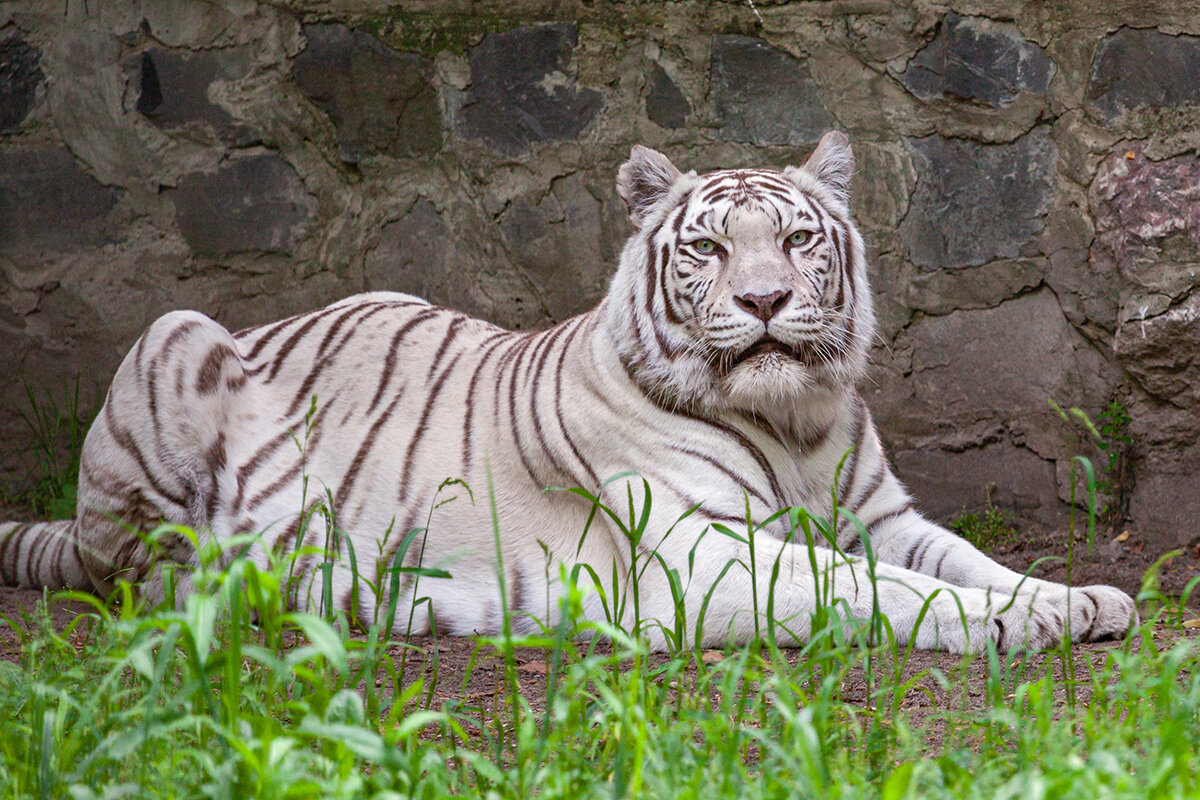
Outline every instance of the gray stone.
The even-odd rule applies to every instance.
[[[894,458],[896,472],[912,493],[920,510],[934,519],[947,520],[967,509],[980,507],[989,502],[1047,522],[1056,522],[1055,465],[1024,448],[1014,447],[1008,442],[995,441],[982,446],[959,451],[935,447],[896,451]]]
[[[515,265],[525,274],[533,278],[542,304],[550,318],[560,320],[586,310],[598,302],[602,295],[608,274],[616,260],[616,242],[606,234],[605,214],[602,205],[581,175],[576,173],[554,182],[553,191],[534,204],[521,197],[513,202],[500,219],[500,226]]]
[[[1137,474],[1129,504],[1129,513],[1138,532],[1161,552],[1173,547],[1200,547],[1200,525],[1196,524],[1200,516],[1200,447],[1193,432],[1190,442],[1174,442],[1167,446],[1160,445],[1147,451],[1136,466]]]
[[[1050,290],[1044,288],[986,309],[957,311],[946,315],[919,319],[898,335],[894,350],[911,354],[911,363],[903,376],[881,375],[878,392],[866,396],[883,425],[886,438],[894,445],[901,478],[912,483],[919,501],[940,515],[953,512],[952,504],[979,503],[984,486],[996,484],[999,501],[1032,510],[1048,521],[1058,509],[1055,461],[1069,457],[1065,428],[1047,403],[1048,399],[1093,410],[1109,398],[1116,369],[1068,323]]]
[[[460,131],[465,137],[481,139],[500,152],[511,155],[527,150],[533,143],[576,138],[604,107],[603,97],[597,91],[580,87],[568,70],[573,49],[577,43],[576,28],[568,22],[534,27],[522,27],[503,33],[488,35],[470,51],[471,82],[466,92],[459,119]]]
[[[81,169],[69,152],[58,147],[34,146],[0,150],[0,250],[9,251],[43,249],[65,250],[102,244],[113,239],[108,213],[118,199],[118,191],[102,185]]]
[[[366,290],[398,291],[416,295],[439,305],[459,308],[465,304],[468,286],[472,279],[468,271],[447,269],[447,256],[450,250],[449,231],[434,205],[426,199],[420,199],[405,216],[383,225],[378,244],[367,255],[364,262]]]
[[[173,193],[177,224],[189,247],[198,254],[219,255],[246,251],[291,252],[297,237],[296,227],[309,220],[317,203],[306,191],[295,170],[276,154],[265,154],[235,159],[224,164],[214,173],[193,173],[186,176]]]
[[[1116,354],[1138,385],[1156,398],[1181,408],[1196,409],[1200,404],[1200,290],[1165,309],[1142,317],[1133,309],[1124,309],[1135,313],[1120,323],[1113,345]],[[1192,437],[1200,436],[1200,420],[1193,428]]]
[[[995,107],[1003,107],[1010,104],[1021,90],[1044,93],[1055,67],[1042,48],[1024,39],[1016,27],[981,18],[963,17],[948,12],[941,22],[934,39],[917,53],[901,77],[901,82],[917,97],[928,99],[950,96],[973,100]]]
[[[649,119],[662,128],[675,129],[683,127],[692,109],[684,94],[672,80],[660,64],[651,61],[648,68],[648,78],[649,90],[645,102],[646,112]]]
[[[1093,106],[1111,120],[1125,110],[1145,105],[1171,108],[1191,104],[1200,104],[1200,38],[1186,35],[1168,35],[1152,29],[1121,28],[1103,40],[1098,46],[1093,61],[1086,97]]]
[[[764,145],[798,145],[815,142],[827,131],[834,127],[835,121],[822,105],[818,90],[807,64],[757,38],[724,34],[713,36],[710,72],[710,106],[720,139]]]
[[[341,158],[351,164],[371,155],[406,157],[432,154],[441,148],[443,139],[441,115],[437,92],[429,78],[430,65],[418,55],[395,51],[367,33],[334,24],[306,25],[307,48],[295,59],[293,75],[296,85],[316,105],[328,114],[336,127]]]
[[[1056,150],[1047,127],[1032,131],[1011,144],[991,145],[934,136],[907,141],[917,175],[917,185],[900,231],[911,261],[922,269],[954,268],[980,265],[995,259],[1016,257],[1043,229],[1044,217],[1054,190]]]
[[[27,44],[18,31],[13,30],[0,34],[0,133],[10,132],[18,128],[29,112],[35,100],[37,88],[45,80],[40,65],[40,52]]]
[[[226,111],[208,99],[208,89],[217,80],[239,80],[249,72],[249,55],[245,50],[180,52],[156,48],[142,52],[127,62],[138,89],[135,109],[164,129],[170,131],[179,130],[192,123],[207,123],[217,135],[227,136],[236,130],[235,122]]]

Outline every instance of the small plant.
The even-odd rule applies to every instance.
[[[1098,430],[1100,437],[1096,444],[1103,453],[1105,462],[1097,488],[1099,492],[1111,500],[1101,512],[1101,516],[1115,523],[1114,516],[1124,511],[1128,492],[1127,453],[1133,441],[1128,431],[1132,416],[1119,399],[1115,398],[1103,407],[1098,417]]]
[[[1119,523],[1124,514],[1129,491],[1129,477],[1127,467],[1127,452],[1133,441],[1127,429],[1133,418],[1119,399],[1114,398],[1105,405],[1097,416],[1098,426],[1088,414],[1078,407],[1064,409],[1052,399],[1050,405],[1069,431],[1068,451],[1078,454],[1072,459],[1071,478],[1073,484],[1077,477],[1076,459],[1082,459],[1094,466],[1093,485],[1089,490],[1102,498],[1105,503],[1094,510],[1094,518],[1113,526]],[[1091,449],[1096,458],[1089,458],[1079,453]]]
[[[965,510],[948,523],[949,528],[981,550],[988,551],[1002,545],[1010,543],[1017,538],[1018,532],[1013,515],[1008,511],[993,504],[989,497],[982,509],[975,511]]]
[[[69,519],[75,516],[78,473],[84,438],[90,421],[95,415],[96,408],[81,404],[81,382],[77,376],[74,385],[62,393],[62,403],[48,388],[37,392],[28,382],[24,384],[29,411],[21,411],[20,415],[33,435],[35,444],[29,455],[32,462],[25,471],[32,477],[32,484],[25,488],[5,491],[3,499],[10,504],[26,507],[37,518],[50,520]]]

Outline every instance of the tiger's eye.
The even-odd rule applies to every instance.
[[[710,239],[701,239],[692,243],[695,250],[701,254],[705,254],[705,255],[714,253],[717,249],[716,243]]]
[[[810,239],[812,235],[810,231],[804,230],[799,230],[792,233],[787,239],[788,243],[793,246],[800,246],[806,244]]]

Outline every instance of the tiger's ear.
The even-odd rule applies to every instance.
[[[640,229],[643,221],[650,210],[667,195],[681,174],[666,156],[652,149],[636,144],[631,151],[630,158],[619,169],[617,181],[618,193],[628,206],[630,219],[634,226]]]
[[[801,169],[808,173],[829,190],[844,203],[849,203],[849,188],[854,166],[853,153],[846,135],[838,131],[830,131],[824,135]],[[789,168],[789,172],[797,168]]]

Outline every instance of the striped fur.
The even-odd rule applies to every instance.
[[[773,609],[795,639],[805,640],[816,600],[809,552],[775,523],[757,542],[758,574],[725,566],[732,560],[751,563],[746,544],[712,531],[713,522],[736,528],[791,505],[829,516],[835,474],[840,503],[863,521],[878,559],[878,600],[898,637],[928,648],[974,651],[993,638],[1002,648],[1051,645],[1063,636],[1069,598],[1072,634],[1087,639],[1121,634],[1135,617],[1131,599],[1109,586],[1078,590],[1020,577],[921,517],[886,462],[875,427],[854,386],[864,371],[873,322],[863,243],[848,213],[851,150],[841,134],[829,134],[802,168],[681,174],[662,154],[636,147],[617,181],[635,227],[605,300],[595,309],[541,333],[512,332],[402,294],[368,293],[272,324],[233,333],[195,311],[168,313],[145,333],[121,365],[83,451],[78,517],[73,522],[0,526],[0,580],[8,584],[82,587],[104,592],[119,578],[155,581],[152,556],[136,534],[163,520],[193,527],[219,539],[255,532],[254,560],[325,542],[325,516],[300,517],[325,498],[354,548],[360,571],[375,582],[406,531],[429,524],[416,552],[454,577],[404,585],[407,598],[429,596],[416,610],[413,629],[463,634],[500,629],[502,580],[519,629],[557,618],[559,564],[590,563],[600,575],[624,575],[655,552],[686,581],[686,606],[692,631],[703,599],[712,592],[704,627],[708,644],[753,636],[753,583],[767,597],[770,566],[781,562]],[[872,597],[856,526],[842,525],[838,543],[851,559],[818,548],[817,568],[834,572],[834,591],[856,615],[870,613]],[[618,510],[650,503],[648,530],[635,550],[602,514],[580,542],[592,507],[573,494],[544,488],[586,487]],[[665,574],[656,561],[640,578],[641,616],[669,622],[675,614]],[[375,600],[341,560],[333,578],[337,603],[370,617]],[[502,567],[497,566],[488,486],[501,527]],[[195,557],[183,540],[169,542],[169,556],[186,563]],[[439,490],[445,478],[461,478],[474,489],[474,500],[458,487]],[[652,496],[644,499],[641,480],[604,481],[631,470],[645,479]],[[600,595],[589,593],[584,613],[602,618]],[[929,615],[916,630],[923,599],[933,595]]]

